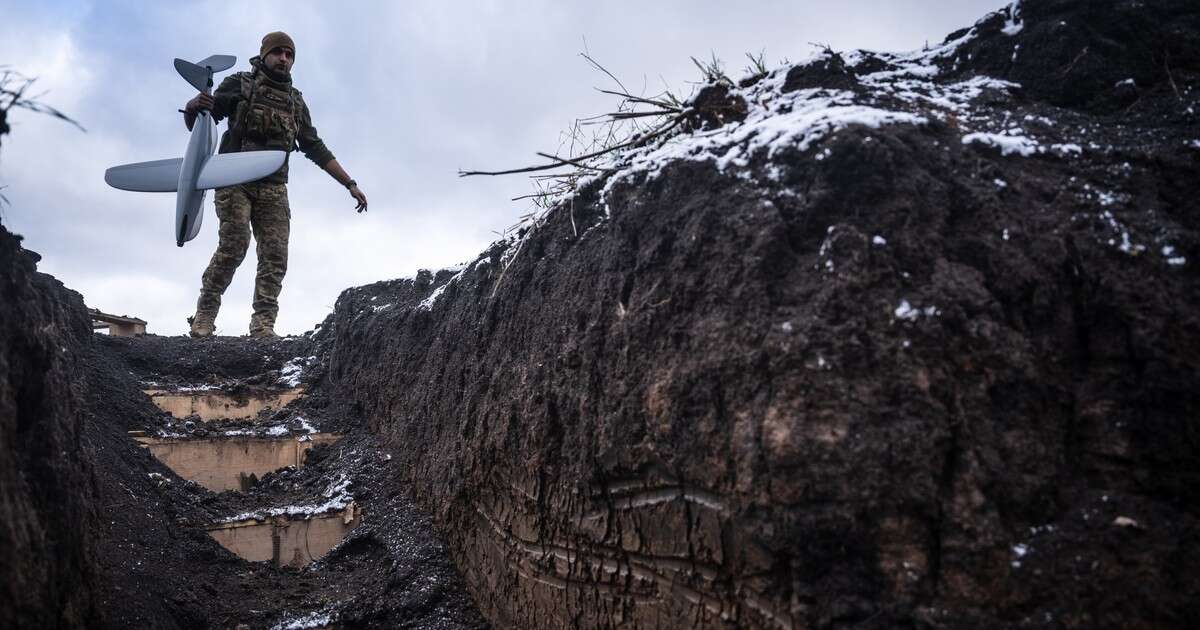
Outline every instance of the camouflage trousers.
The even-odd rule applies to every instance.
[[[203,274],[196,319],[212,324],[219,310],[222,296],[248,251],[251,233],[256,243],[257,269],[250,334],[272,331],[278,312],[278,300],[287,266],[290,225],[290,211],[285,183],[256,182],[216,190],[215,199],[216,213],[219,220],[219,244]]]

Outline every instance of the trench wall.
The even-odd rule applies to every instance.
[[[82,445],[83,416],[76,375],[92,329],[80,296],[51,277],[36,271],[37,256],[22,249],[17,238],[0,225],[0,628],[88,627],[96,623],[95,588],[97,577],[91,554],[91,533],[95,527],[91,479],[92,463]]]
[[[587,190],[518,247],[496,247],[449,285],[450,271],[345,291],[326,330],[330,383],[359,406],[404,459],[417,500],[433,514],[481,609],[497,627],[815,627],[865,619],[882,626],[935,623],[935,617],[999,627],[1046,614],[1140,625],[1164,611],[1169,622],[1193,607],[1171,563],[1200,564],[1185,542],[1196,521],[1184,506],[1197,491],[1166,466],[1195,471],[1197,445],[1168,437],[1194,431],[1196,339],[1188,337],[1200,299],[1194,280],[1164,267],[1130,267],[1072,218],[1073,208],[1037,195],[1078,172],[1076,165],[1026,166],[966,152],[952,129],[896,127],[881,133],[849,131],[828,142],[830,160],[784,152],[772,164],[787,173],[782,182],[720,174],[710,165],[677,162],[652,181],[614,185],[602,204]],[[1113,545],[1111,523],[1120,515],[1155,524],[1149,547]],[[1018,191],[1000,200],[970,182],[984,167]],[[939,316],[898,320],[894,311],[906,299],[937,305]],[[1182,199],[1180,171],[1167,166],[1154,182],[1166,198]],[[1026,225],[1038,222],[1019,254],[1000,236],[1005,225]],[[1073,558],[1084,558],[1102,577],[1074,579]],[[1140,365],[1188,366],[1139,381]],[[1142,595],[1119,601],[1105,595],[1113,589]],[[1013,548],[1044,551],[1016,560]],[[887,249],[871,244],[875,234],[887,234]]]

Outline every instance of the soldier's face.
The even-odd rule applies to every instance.
[[[267,53],[264,62],[267,67],[274,71],[285,74],[289,74],[294,62],[294,52],[290,48],[282,47],[276,47]]]

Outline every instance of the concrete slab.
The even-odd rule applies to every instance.
[[[246,395],[232,395],[216,390],[192,391],[175,391],[155,389],[144,390],[154,404],[164,411],[178,418],[184,418],[195,415],[205,422],[222,419],[244,419],[253,417],[263,410],[278,410],[303,394],[304,387],[297,387],[292,389]]]
[[[264,521],[250,520],[210,525],[206,528],[209,535],[228,550],[249,561],[262,562],[271,562],[276,566],[302,567],[321,557],[345,538],[348,533],[361,522],[357,506],[353,503],[345,510],[312,516],[308,518],[277,516]]]
[[[330,443],[341,437],[337,433],[315,433],[300,438],[289,436],[278,438],[253,437],[168,439],[149,437],[134,437],[143,447],[148,448],[155,457],[181,477],[188,479],[214,491],[247,489],[252,483],[251,475],[257,478],[267,473],[290,466],[302,467],[308,450],[317,444]]]

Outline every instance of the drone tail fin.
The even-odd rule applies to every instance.
[[[174,66],[179,74],[194,87],[201,92],[208,92],[211,87],[211,74],[207,68],[178,58],[174,59]]]
[[[212,85],[211,78],[213,73],[227,70],[236,63],[236,57],[229,55],[212,55],[200,61],[193,63],[178,58],[174,59],[174,65],[179,74],[199,91],[208,92]]]

